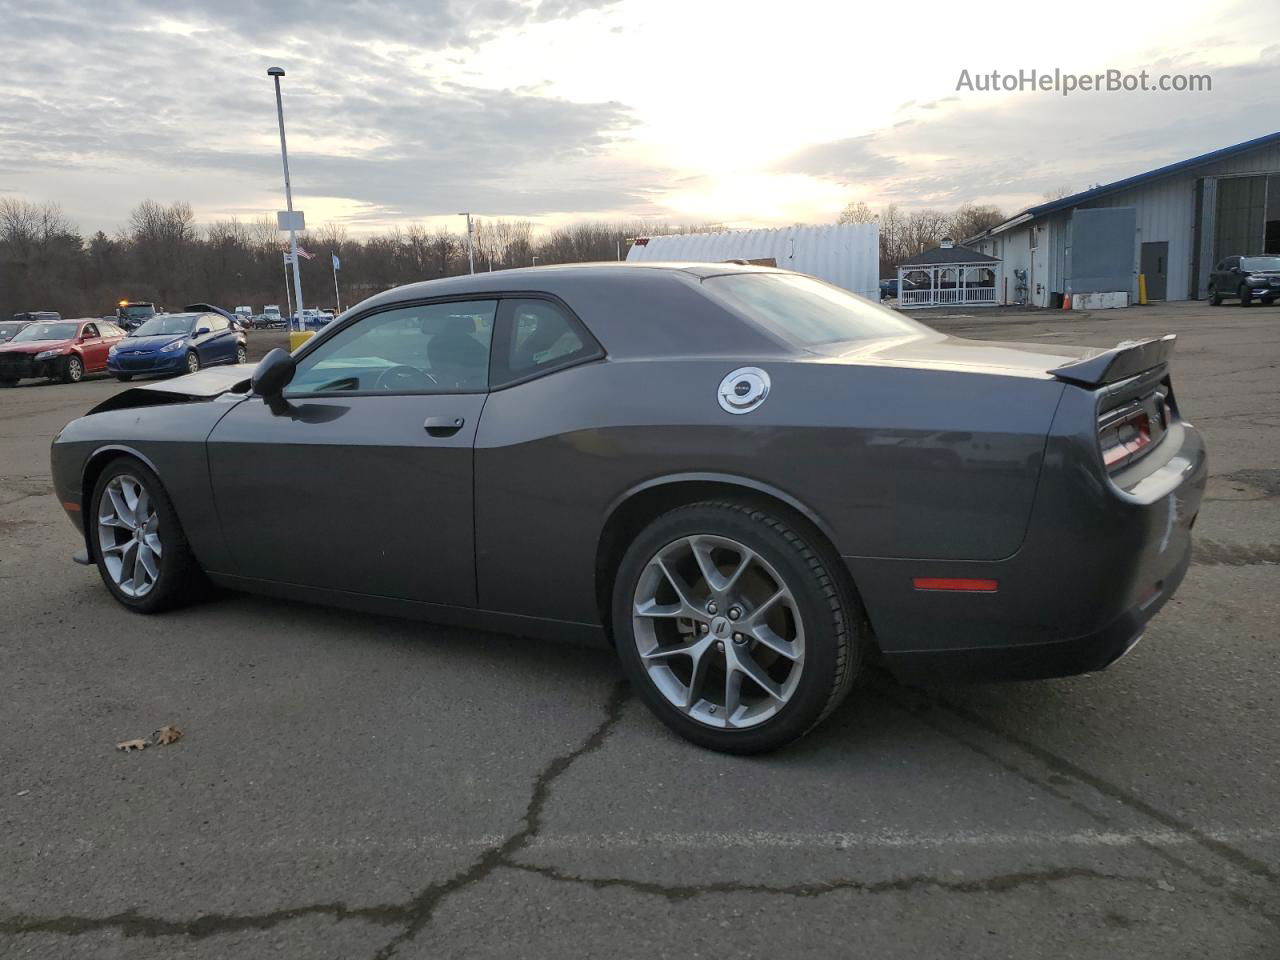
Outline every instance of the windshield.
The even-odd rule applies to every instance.
[[[143,306],[130,306],[121,308],[120,314],[123,319],[130,320],[144,320],[155,315],[155,310],[153,306],[147,305]]]
[[[1280,271],[1280,257],[1244,257],[1241,261],[1241,267],[1246,271]]]
[[[6,338],[10,337],[22,328],[23,322],[0,322],[0,338]]]
[[[65,340],[73,338],[76,334],[78,329],[78,324],[71,322],[63,322],[59,323],[38,323],[32,324],[24,329],[14,337],[12,342],[40,341],[53,340]]]
[[[145,337],[161,335],[183,335],[191,332],[193,320],[190,316],[158,316],[144,323],[130,335],[134,337]]]
[[[808,277],[789,274],[746,273],[710,277],[704,283],[705,289],[773,334],[794,345],[807,348],[825,344],[916,335],[929,332],[926,328],[889,309],[839,288]]]

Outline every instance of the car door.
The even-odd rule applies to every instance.
[[[1218,293],[1223,296],[1235,296],[1238,291],[1239,280],[1238,271],[1239,257],[1227,257],[1221,263],[1218,271],[1215,275],[1215,286]]]
[[[109,344],[105,343],[96,324],[92,323],[86,323],[81,327],[80,340],[80,350],[85,372],[93,372],[105,369]]]
[[[223,573],[352,593],[464,606],[476,604],[473,513],[473,442],[488,389],[488,365],[497,300],[477,299],[439,303],[395,305],[361,316],[304,352],[282,402],[273,406],[254,396],[236,405],[213,431],[207,444],[215,502],[235,568]]]

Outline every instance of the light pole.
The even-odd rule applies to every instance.
[[[475,271],[474,266],[473,233],[472,220],[470,212],[465,212],[458,214],[466,217],[467,229],[467,239],[469,266],[469,270],[472,275]]]
[[[296,230],[292,215],[293,211],[291,188],[283,114],[280,78],[286,75],[282,67],[273,66],[267,69],[267,75],[273,78],[276,98],[287,206],[290,215],[289,222],[290,256],[292,267],[294,286],[294,296],[297,316],[301,318],[303,307],[302,291],[297,251]],[[293,313],[290,314],[289,329],[293,330]]]

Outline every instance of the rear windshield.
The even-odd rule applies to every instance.
[[[63,340],[70,339],[76,335],[78,328],[78,324],[73,322],[60,322],[58,323],[35,323],[28,326],[16,335],[12,342],[42,341],[51,340]]]
[[[1241,261],[1241,267],[1246,271],[1280,271],[1280,257],[1244,257]]]
[[[928,332],[926,328],[889,309],[839,288],[812,278],[793,274],[744,273],[711,277],[704,281],[704,289],[785,341],[803,349],[845,342],[910,336]]]

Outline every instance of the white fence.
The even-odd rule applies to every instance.
[[[906,290],[901,291],[899,297],[899,307],[920,307],[950,305],[993,305],[997,302],[995,287],[977,287],[945,288]]]

